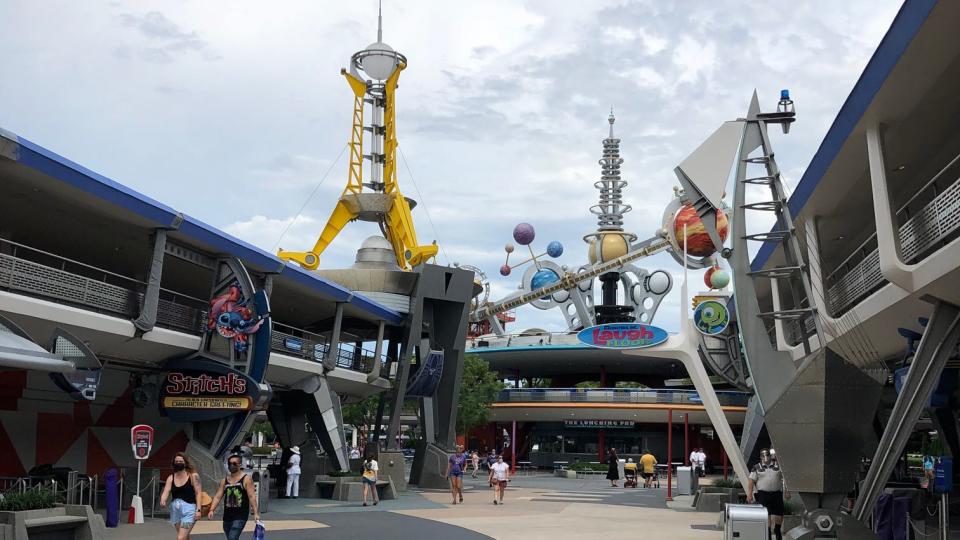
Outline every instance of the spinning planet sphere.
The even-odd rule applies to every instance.
[[[704,281],[707,287],[714,289],[723,289],[730,283],[730,276],[726,271],[719,267],[712,267],[704,274]]]
[[[554,283],[558,282],[560,278],[555,271],[548,269],[541,269],[534,274],[531,280],[531,289],[536,290]],[[544,297],[544,299],[548,299],[550,297]]]
[[[507,243],[504,248],[505,252],[508,253],[513,253],[515,249],[515,247],[513,244]]]
[[[530,224],[525,222],[517,224],[513,231],[513,237],[516,242],[521,245],[528,245],[533,242],[535,235],[534,227]]]
[[[564,249],[562,244],[558,241],[551,241],[547,247],[547,253],[551,258],[556,258],[562,255]]]
[[[685,224],[687,233],[686,242],[688,254],[697,257],[704,257],[714,254],[716,250],[710,237],[696,211],[692,205],[687,204],[683,206],[674,219],[674,235],[680,254],[684,248],[684,240],[683,236]],[[729,225],[727,217],[721,209],[716,209],[717,230],[722,242],[727,238]]]
[[[511,267],[509,265],[505,264],[500,267],[499,272],[502,276],[506,276],[510,275],[511,271]]]

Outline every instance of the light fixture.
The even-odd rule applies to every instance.
[[[904,164],[901,164],[894,169],[895,172],[899,172],[904,170],[908,167]]]
[[[847,237],[844,235],[839,235],[834,238],[835,241],[837,241],[843,240]]]

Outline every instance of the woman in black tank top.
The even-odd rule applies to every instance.
[[[260,517],[252,481],[249,476],[241,472],[241,455],[231,455],[228,460],[229,475],[222,481],[212,502],[208,516],[211,520],[221,499],[224,501],[223,522],[223,530],[228,540],[238,540],[246,524],[252,507],[255,520],[259,521]]]
[[[187,540],[195,523],[200,517],[200,510],[198,504],[200,492],[200,479],[186,455],[179,451],[175,456],[172,465],[174,472],[167,478],[160,502],[161,508],[167,508],[168,496],[171,500],[170,508],[170,521],[176,528],[178,540]]]

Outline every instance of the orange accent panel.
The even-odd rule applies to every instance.
[[[21,398],[27,382],[27,371],[18,370],[12,371],[0,371],[0,410],[17,411],[17,402]]]
[[[688,405],[648,404],[605,403],[561,402],[552,403],[536,402],[512,402],[510,403],[498,403],[492,404],[492,407],[503,408],[588,408],[611,409],[643,409],[688,411],[705,411],[704,406]],[[720,407],[724,412],[746,412],[747,407],[730,406]]]
[[[185,451],[188,443],[189,439],[185,432],[179,431],[166,442],[163,446],[158,448],[155,446],[149,458],[145,461],[143,466],[148,467],[156,467],[161,469],[161,474],[166,474],[172,470],[171,465],[174,455],[178,452]]]
[[[134,390],[134,385],[132,380],[124,392],[121,396],[120,396],[101,413],[96,423],[96,427],[119,427],[128,429],[135,425],[134,418],[134,407],[132,398],[132,394]]]
[[[83,401],[85,402],[74,402],[74,422],[77,426],[88,427],[92,425],[92,419],[89,402]]]
[[[92,475],[96,474],[102,476],[106,470],[112,467],[116,467],[116,464],[108,452],[98,439],[92,430],[88,430],[87,440],[86,475]]]
[[[0,476],[17,477],[25,475],[26,471],[20,461],[15,449],[12,441],[1,423],[0,424],[0,456],[4,456],[0,461]]]
[[[75,423],[71,414],[49,413],[37,413],[37,423],[35,461],[35,465],[48,464],[56,465],[65,452],[80,438],[86,428]]]

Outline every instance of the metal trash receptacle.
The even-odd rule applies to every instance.
[[[676,467],[677,481],[677,493],[680,495],[692,495],[698,490],[698,481],[695,469],[689,466]]]
[[[724,540],[768,540],[768,516],[766,508],[760,505],[734,504],[727,503],[724,509]]]
[[[254,492],[257,499],[258,507],[260,513],[265,513],[269,511],[270,487],[270,473],[266,468],[260,470],[256,470],[250,475],[254,485]]]

